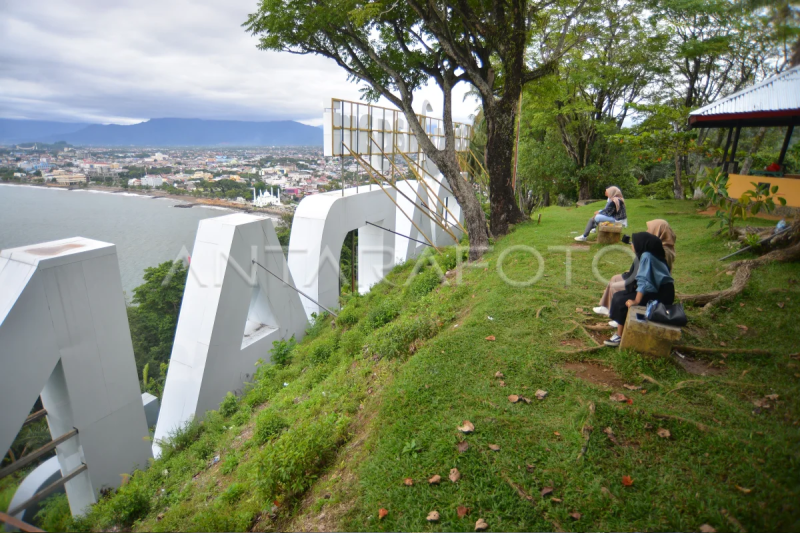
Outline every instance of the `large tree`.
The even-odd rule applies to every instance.
[[[383,96],[403,112],[422,150],[445,176],[464,213],[466,228],[470,238],[470,259],[476,259],[487,249],[489,234],[480,204],[471,187],[462,176],[455,149],[455,132],[452,117],[452,92],[455,85],[466,78],[428,37],[415,12],[404,3],[367,2],[359,0],[338,0],[326,2],[311,0],[262,0],[256,12],[250,15],[245,25],[248,31],[260,37],[260,49],[284,51],[299,54],[316,54],[332,59],[355,80],[365,83],[364,93],[367,98],[373,100]],[[437,148],[413,109],[415,90],[426,84],[432,79],[443,92],[443,120],[445,143],[443,148]]]
[[[418,0],[399,2],[395,0],[338,0],[325,3],[311,0],[263,0],[245,24],[247,29],[260,37],[260,48],[304,54],[317,54],[333,59],[355,79],[366,83],[366,96],[374,98],[382,96],[403,111],[423,150],[448,179],[459,202],[463,207],[471,244],[471,257],[476,257],[488,242],[488,234],[483,225],[483,216],[473,190],[461,177],[454,147],[452,115],[452,90],[457,83],[468,82],[476,88],[481,98],[487,126],[487,165],[490,177],[491,216],[490,227],[495,236],[506,233],[509,225],[525,218],[515,202],[512,184],[512,164],[516,110],[523,85],[553,71],[562,51],[569,47],[568,31],[576,12],[585,0],[577,0],[577,6],[569,7],[570,0],[530,2],[524,0],[462,1],[448,3]],[[426,135],[413,110],[414,91],[432,79],[442,90],[444,97],[445,148],[438,150]],[[546,17],[554,17],[558,12],[563,15],[560,33],[545,35],[551,45],[538,61],[525,60],[533,22],[546,28]]]

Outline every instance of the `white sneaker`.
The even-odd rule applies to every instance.
[[[609,326],[614,327],[619,327],[619,325],[616,321],[612,320],[608,323]]]
[[[609,314],[609,310],[607,307],[603,306],[593,307],[593,312],[597,314],[602,315],[608,316]]]
[[[595,229],[597,228],[593,228],[590,232],[590,234],[595,234],[597,230]]]
[[[580,235],[576,237],[575,236],[574,240],[579,242],[583,242],[587,240],[586,236]]]
[[[612,347],[620,346],[621,338],[619,335],[615,334],[611,337],[611,338],[605,341],[604,340],[604,345]]]

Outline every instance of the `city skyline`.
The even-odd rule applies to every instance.
[[[257,121],[294,120],[314,126],[321,124],[323,103],[333,97],[359,100],[359,85],[348,81],[344,71],[329,60],[319,57],[260,51],[256,49],[257,40],[240,26],[257,7],[256,0],[233,0],[220,5],[194,4],[181,0],[102,3],[96,0],[84,0],[67,5],[49,0],[21,3],[4,2],[0,8],[0,118],[107,124],[132,124],[155,118],[167,117]],[[462,83],[454,93],[454,119],[467,122],[477,106],[473,98],[463,99],[469,87]],[[436,86],[421,89],[416,96],[415,107],[421,109],[423,100],[429,100],[437,116],[441,114],[441,93]]]

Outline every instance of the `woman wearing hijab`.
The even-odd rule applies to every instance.
[[[609,310],[613,296],[619,291],[635,289],[635,280],[639,264],[638,258],[634,258],[634,260],[629,271],[623,274],[619,274],[612,277],[607,286],[599,303],[599,307],[594,307],[593,311],[598,314],[608,316],[610,312]],[[656,219],[647,222],[647,232],[657,237],[661,240],[664,250],[667,264],[670,270],[672,269],[675,257],[675,247],[676,237],[668,222],[662,219]],[[614,320],[608,323],[614,327],[619,326]]]
[[[584,233],[574,238],[578,242],[586,241],[589,234],[594,231],[598,224],[602,222],[619,222],[627,227],[627,217],[624,199],[621,190],[615,186],[611,186],[606,189],[605,194],[609,199],[604,209],[596,212],[587,224]]]
[[[639,267],[636,276],[636,290],[626,290],[615,294],[612,299],[610,311],[611,318],[618,323],[616,334],[603,343],[607,346],[619,346],[629,308],[635,305],[645,305],[652,300],[657,300],[666,305],[673,305],[675,296],[674,281],[671,276],[664,248],[660,239],[654,235],[646,232],[639,232],[632,235],[632,247],[639,261]]]

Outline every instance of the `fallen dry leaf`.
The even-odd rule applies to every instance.
[[[461,426],[457,427],[459,428],[457,429],[463,433],[468,434],[474,432],[475,428],[473,424],[470,421],[467,420],[463,421]]]
[[[608,436],[609,440],[616,445],[620,445],[620,444],[616,438],[611,427],[607,427],[602,431]]]
[[[562,503],[563,500],[559,498],[553,497],[551,497],[550,501],[553,503]]]
[[[632,399],[631,398],[627,398],[625,401],[627,404],[632,405],[634,403]]]
[[[383,520],[388,514],[388,510],[387,510],[384,508],[380,508],[378,514],[380,520]]]
[[[561,436],[560,432],[556,431],[554,433],[555,436],[559,436],[559,437]]]
[[[517,403],[518,402],[520,398],[518,395],[512,395],[514,394],[508,396],[508,398],[509,402],[513,403]]]
[[[495,451],[495,452],[500,450],[500,446],[496,444],[489,444],[488,446],[490,450]]]
[[[441,480],[441,476],[437,474],[428,479],[429,484],[434,485],[439,484]]]
[[[485,337],[485,340],[491,341],[495,341],[496,339],[494,335],[490,335],[490,336]]]
[[[622,484],[627,487],[632,486],[634,483],[633,479],[629,476],[628,477],[627,475],[622,477]]]
[[[769,409],[771,406],[766,398],[762,398],[762,399],[755,400],[752,402],[756,407],[765,409]]]
[[[432,511],[427,515],[426,520],[430,522],[434,522],[439,521],[440,517],[439,513],[436,510]]]
[[[575,512],[574,512],[569,515],[572,519],[577,521],[578,519],[579,521],[582,516],[581,513]]]
[[[581,313],[584,312],[584,309],[580,307],[578,307],[577,309],[576,307],[576,312],[577,312]]]
[[[764,310],[762,309],[757,307],[757,309],[756,307],[757,311],[761,312]]]
[[[537,400],[543,400],[548,394],[548,392],[544,390],[540,389],[539,389],[535,392],[535,396]]]
[[[770,394],[765,396],[765,398],[769,400],[774,401],[778,400],[779,396],[778,394]]]
[[[501,387],[505,387],[506,385],[505,381],[501,380],[500,382],[499,380],[499,384]]]
[[[783,302],[778,302],[777,305],[779,308],[783,309],[785,305],[785,303]]]
[[[702,533],[716,533],[716,529],[710,525],[706,523],[707,524],[703,524],[699,527],[699,531]]]
[[[528,398],[523,396],[519,396],[519,400],[527,404],[529,404],[531,403],[531,399]]]
[[[720,346],[724,347],[728,345],[723,341],[720,341]]]
[[[738,328],[746,332],[749,328],[745,325],[737,325],[737,329]]]
[[[404,481],[404,485],[407,486],[412,486],[413,484],[413,479],[411,478],[405,478]]]
[[[469,449],[469,445],[467,441],[462,441],[457,444],[457,450],[461,453],[463,453]]]
[[[747,488],[739,486],[740,485],[735,485],[738,490],[745,494],[750,494],[748,493],[752,492],[752,489]]]
[[[457,509],[457,514],[458,518],[462,518],[469,514],[470,510],[470,508],[463,506],[458,506]]]
[[[744,304],[743,302],[739,304],[741,306],[739,307],[743,307],[745,306],[745,302]]]
[[[461,475],[457,468],[453,468],[452,470],[451,468],[449,475],[449,479],[454,483],[458,482],[461,478]]]
[[[498,371],[495,374],[495,378],[499,378],[500,379],[504,378],[504,374],[502,372]]]
[[[542,497],[547,496],[547,495],[552,493],[554,489],[552,488],[554,487],[545,487],[541,489],[540,494]]]
[[[535,468],[535,466],[531,464],[526,464],[526,468],[529,473],[530,473],[534,472]]]
[[[625,402],[627,399],[625,395],[621,393],[614,393],[610,395],[609,399],[612,401],[621,402]]]
[[[623,384],[623,387],[628,390],[635,391],[640,390],[643,388],[641,386],[637,386],[628,384]]]
[[[669,430],[664,428],[659,428],[657,431],[657,435],[662,438],[668,438],[672,435],[671,434]]]
[[[488,524],[481,518],[482,519],[478,519],[475,525],[475,531],[484,531],[488,529]]]

